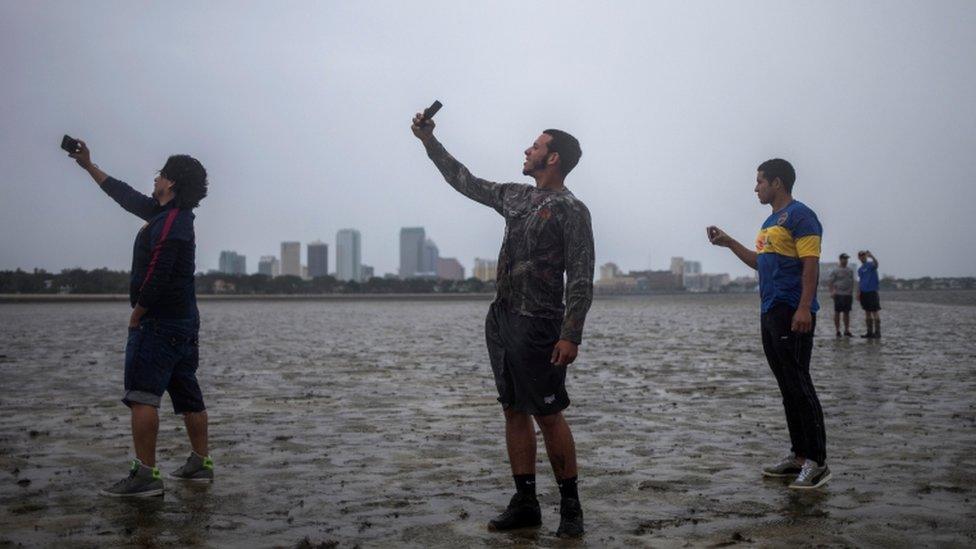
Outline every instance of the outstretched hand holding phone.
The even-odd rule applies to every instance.
[[[435,100],[431,106],[426,109],[421,113],[416,113],[413,119],[411,129],[416,137],[424,141],[432,137],[434,129],[436,125],[432,118],[440,109],[442,105],[439,101]]]
[[[88,172],[95,181],[100,185],[108,178],[108,175],[98,168],[98,166],[92,163],[89,149],[84,141],[79,139],[75,140],[66,135],[62,142],[62,148],[68,152],[70,157],[76,161],[79,165]],[[72,142],[67,142],[70,138]]]

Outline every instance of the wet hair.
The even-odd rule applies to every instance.
[[[170,156],[164,166],[160,171],[160,175],[174,182],[175,201],[177,206],[182,209],[192,209],[197,207],[202,199],[207,195],[207,172],[201,163],[196,159],[188,155],[181,154]]]
[[[559,169],[563,176],[568,175],[573,168],[577,165],[582,155],[581,147],[577,139],[569,133],[556,129],[546,129],[543,133],[552,137],[547,147],[548,153],[559,153]]]
[[[764,177],[770,184],[777,178],[782,182],[787,193],[791,193],[796,177],[793,166],[787,161],[779,158],[775,158],[766,161],[759,165],[757,170],[763,173]]]

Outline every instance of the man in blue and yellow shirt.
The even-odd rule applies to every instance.
[[[748,266],[758,270],[760,283],[762,344],[768,362],[776,378],[782,395],[792,447],[790,454],[778,463],[763,469],[763,475],[769,477],[795,477],[789,488],[800,489],[818,488],[830,480],[831,474],[826,464],[826,443],[822,409],[809,372],[816,312],[819,308],[816,296],[819,272],[822,227],[815,213],[805,205],[791,197],[796,173],[790,163],[781,159],[771,159],[758,166],[755,190],[761,203],[772,207],[773,212],[764,222],[755,242],[755,250],[750,250],[715,226],[707,227],[707,233],[711,244],[727,247]]]

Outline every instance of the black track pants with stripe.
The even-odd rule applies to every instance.
[[[782,396],[793,453],[823,464],[826,459],[826,439],[822,408],[811,378],[809,368],[813,345],[813,331],[806,334],[798,334],[791,331],[792,319],[795,309],[786,304],[778,303],[760,317],[763,349],[771,369],[777,381]],[[817,321],[814,316],[814,328]]]

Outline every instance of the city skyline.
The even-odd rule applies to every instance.
[[[477,177],[499,182],[533,183],[521,174],[522,152],[545,127],[562,128],[579,138],[584,155],[566,184],[590,209],[598,264],[613,259],[626,268],[664,267],[646,257],[694,256],[732,274],[748,272],[733,255],[708,244],[703,228],[716,224],[741,242],[751,242],[770,211],[753,194],[756,166],[770,157],[784,157],[797,167],[796,197],[816,211],[824,226],[824,258],[870,248],[886,271],[899,276],[975,274],[976,258],[950,245],[944,235],[965,234],[976,194],[974,156],[976,109],[969,95],[976,78],[973,3],[957,2],[874,4],[774,3],[573,3],[562,6],[493,3],[481,11],[447,3],[427,14],[444,30],[427,41],[402,24],[417,11],[407,3],[349,7],[328,2],[283,8],[277,5],[175,4],[125,9],[109,4],[56,4],[43,1],[2,3],[0,58],[6,70],[0,94],[7,109],[0,141],[4,198],[0,208],[0,268],[129,267],[132,237],[142,224],[107,198],[57,146],[64,133],[86,140],[100,168],[147,194],[154,174],[172,153],[188,153],[200,159],[210,174],[210,192],[196,212],[197,251],[203,269],[215,267],[220,251],[231,247],[252,259],[275,252],[282,238],[308,242],[356,225],[370,243],[361,260],[383,274],[397,268],[397,228],[424,224],[442,251],[471,267],[471,257],[496,257],[505,225],[498,213],[461,195],[444,182],[409,129],[410,116],[439,98],[436,136]],[[527,35],[561,50],[547,73],[524,69]],[[742,32],[755,27],[790,30],[788,41],[772,46],[764,33]],[[178,66],[202,85],[179,86],[160,77]],[[186,28],[179,40],[144,40],[160,28]],[[119,43],[134,62],[119,71]],[[418,59],[430,60],[431,69],[418,77]]]

